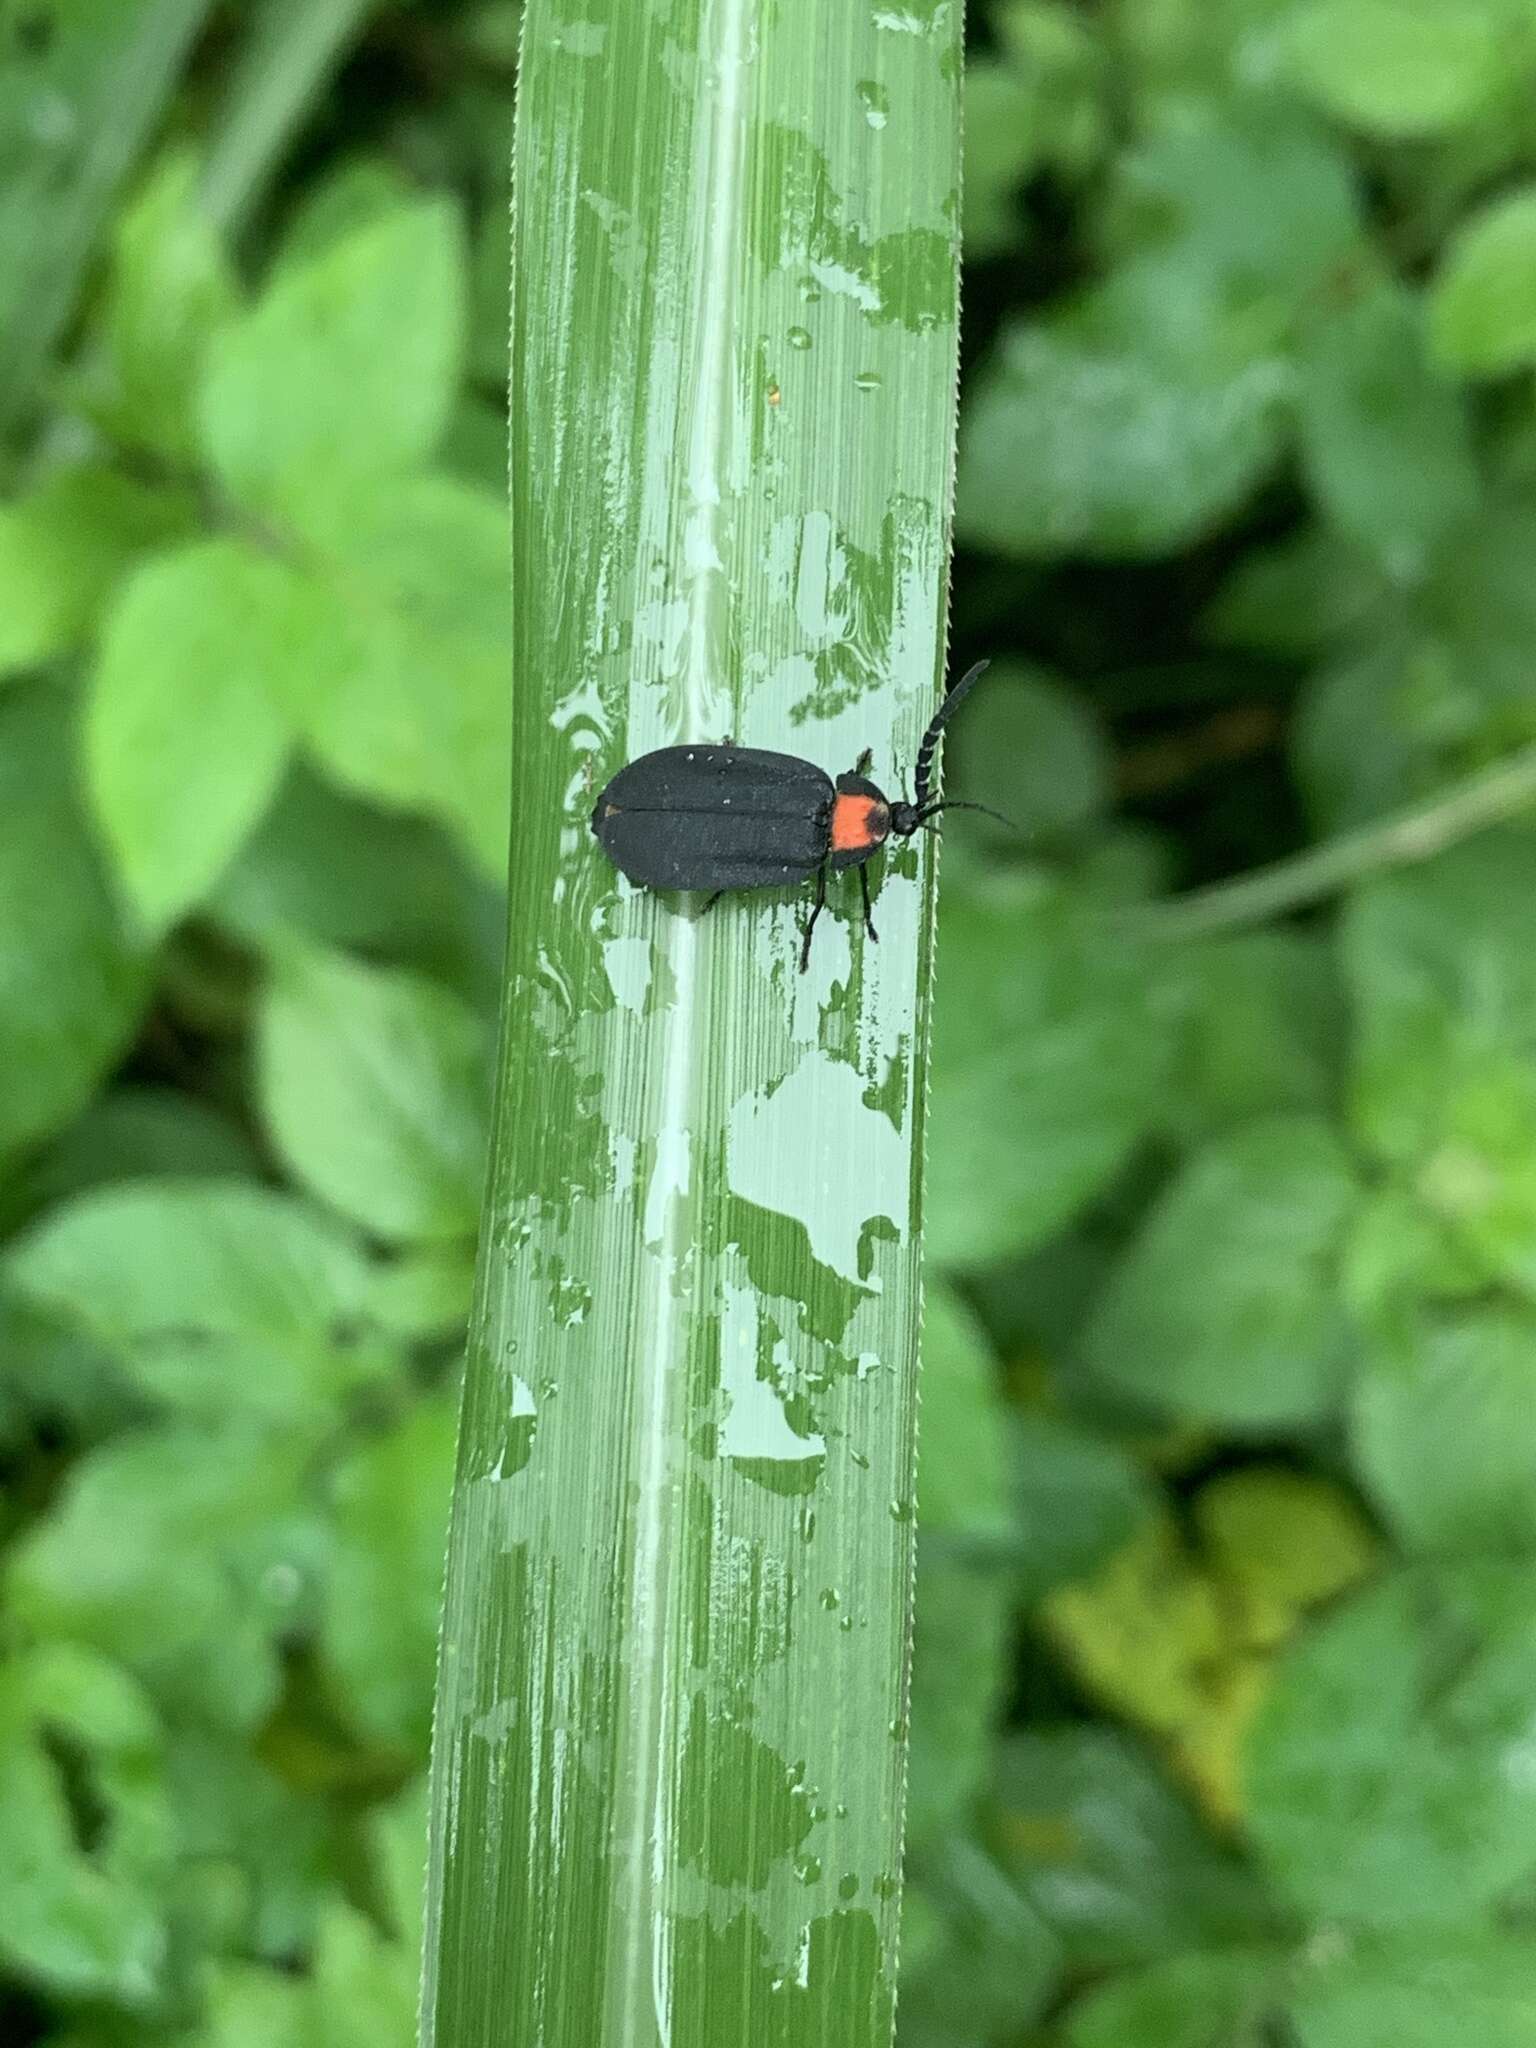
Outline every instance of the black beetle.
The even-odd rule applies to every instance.
[[[813,763],[790,755],[731,744],[673,746],[650,752],[620,769],[597,798],[591,827],[614,865],[633,882],[655,889],[710,892],[710,905],[727,891],[788,885],[815,873],[816,895],[801,947],[800,970],[806,971],[815,924],[825,902],[828,871],[859,868],[865,930],[875,940],[865,864],[890,836],[907,837],[948,806],[988,810],[988,806],[930,798],[929,787],[934,754],[944,726],[989,665],[982,661],[967,671],[942,700],[917,750],[912,801],[892,802],[864,775],[872,757],[867,750],[853,771],[832,779]]]

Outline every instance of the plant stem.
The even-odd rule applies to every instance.
[[[1536,800],[1536,745],[1529,746],[1438,794],[1435,798],[1235,881],[1197,890],[1135,912],[1136,928],[1158,939],[1188,939],[1253,925],[1317,901],[1375,873],[1425,860],[1491,825],[1514,816]]]

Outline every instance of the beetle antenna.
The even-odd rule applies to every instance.
[[[914,775],[914,808],[920,812],[927,812],[929,798],[929,785],[933,761],[938,742],[945,726],[964,699],[979,680],[990,664],[985,659],[968,670],[943,698],[924,735],[917,754]]]
[[[995,819],[1017,833],[1023,830],[1015,821],[991,807],[975,801],[958,799],[946,800],[933,800],[925,805],[918,814],[916,823],[922,823],[937,813],[949,808],[965,808],[981,812]]]

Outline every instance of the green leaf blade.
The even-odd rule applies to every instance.
[[[306,584],[286,566],[232,541],[210,540],[148,562],[129,582],[107,623],[86,717],[84,740],[89,793],[127,895],[147,929],[160,932],[209,891],[272,799],[291,751],[293,731],[279,697],[279,679],[306,662],[315,617]]]
[[[589,835],[593,795],[623,761],[672,740],[734,736],[849,768],[866,744],[888,784],[910,760],[939,688],[956,338],[958,20],[940,6],[873,14],[644,2],[576,30],[545,3],[527,11],[519,113],[512,483],[516,791],[504,1067],[460,1454],[438,1706],[424,2037],[438,2048],[487,2048],[510,2037],[699,2048],[730,2038],[818,2048],[890,2040],[914,1499],[912,1456],[928,849],[893,857],[879,877],[878,949],[829,907],[807,975],[796,973],[801,904],[774,891],[724,903],[708,918],[619,885]]]
[[[480,1021],[459,999],[419,977],[372,970],[335,956],[305,955],[281,966],[261,1013],[258,1041],[259,1084],[273,1138],[297,1177],[351,1218],[385,1238],[422,1239],[474,1236],[483,1167],[485,1045]]]
[[[459,378],[466,318],[465,260],[454,213],[438,203],[416,201],[366,223],[315,258],[278,274],[259,304],[215,338],[201,392],[201,427],[206,453],[231,494],[253,511],[301,517],[307,505],[326,505],[347,482],[405,473],[429,457],[443,432]]]

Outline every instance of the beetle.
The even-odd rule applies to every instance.
[[[946,807],[990,811],[988,806],[930,796],[934,755],[945,726],[990,664],[984,661],[969,669],[942,699],[917,750],[912,801],[892,801],[866,776],[872,757],[867,749],[851,772],[833,779],[812,762],[786,754],[723,743],[671,746],[648,753],[621,768],[601,791],[591,816],[592,829],[613,864],[633,882],[657,890],[709,891],[709,909],[727,891],[787,886],[815,875],[815,896],[800,950],[800,972],[806,971],[815,924],[825,904],[829,872],[858,868],[865,930],[875,940],[866,864],[891,837],[908,838]]]

